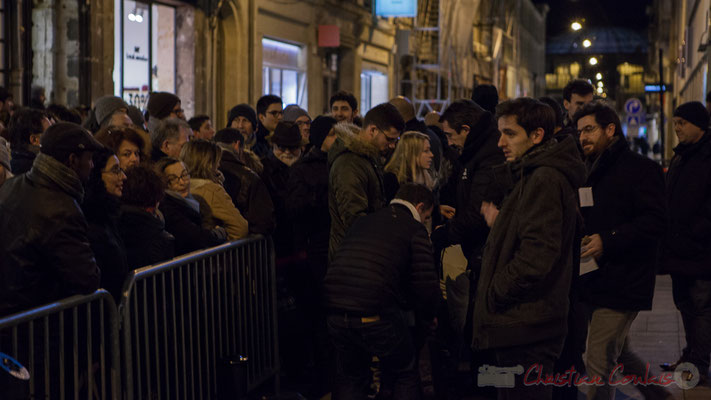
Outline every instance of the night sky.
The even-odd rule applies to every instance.
[[[573,20],[585,18],[585,25],[598,27],[609,26],[619,26],[639,30],[647,28],[649,19],[646,13],[646,8],[652,4],[652,0],[533,0],[534,3],[546,3],[551,7],[547,17],[547,37],[555,36],[568,30]]]

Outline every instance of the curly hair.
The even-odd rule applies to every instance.
[[[123,203],[129,205],[143,208],[148,207],[154,207],[163,199],[164,195],[165,186],[162,179],[151,169],[143,166],[137,166],[126,172],[127,178],[124,184],[122,196]]]

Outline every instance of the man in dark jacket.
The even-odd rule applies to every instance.
[[[504,152],[508,174],[496,174],[509,190],[499,211],[494,204],[487,202],[482,203],[481,212],[491,229],[483,254],[481,273],[477,288],[473,319],[473,349],[493,349],[498,367],[523,366],[523,371],[551,373],[555,362],[562,349],[566,332],[569,302],[568,297],[572,275],[573,243],[575,235],[577,209],[576,190],[584,181],[585,167],[572,149],[576,147],[572,138],[559,142],[552,138],[555,121],[553,111],[546,105],[530,97],[501,102],[497,107],[498,128],[501,133],[498,145]],[[552,387],[543,385],[527,386],[523,384],[524,374],[519,374],[513,388],[499,388],[499,399],[546,399],[552,396]]]
[[[80,207],[84,194],[83,182],[87,182],[92,166],[92,153],[103,148],[90,134],[78,125],[70,123],[61,123],[50,127],[41,139],[41,149],[28,173],[10,180],[0,188],[0,279],[0,315],[5,315],[75,294],[88,294],[99,288],[100,274],[87,237],[87,223]]]
[[[577,128],[574,122],[573,118],[576,112],[585,105],[593,101],[594,93],[594,88],[588,79],[573,79],[563,88],[563,105],[566,111],[566,113],[563,128],[572,128],[574,132]]]
[[[8,127],[9,134],[11,145],[11,170],[14,175],[18,175],[29,171],[38,152],[42,135],[51,124],[44,111],[30,108],[24,108],[15,112],[11,118]]]
[[[250,233],[269,235],[273,232],[275,226],[274,207],[267,187],[257,173],[248,168],[241,160],[244,143],[244,138],[238,129],[226,128],[217,132],[214,137],[215,142],[222,148],[222,157],[219,168],[225,178],[223,185],[234,203],[248,222]]]
[[[453,184],[456,192],[455,204],[451,204],[456,210],[453,218],[445,225],[433,232],[433,242],[436,248],[441,249],[453,245],[460,244],[464,254],[468,261],[468,269],[472,270],[478,275],[480,264],[481,251],[490,230],[480,213],[482,201],[500,202],[501,197],[491,192],[492,173],[491,168],[506,161],[503,154],[497,145],[499,135],[493,115],[470,100],[459,100],[452,103],[441,116],[443,130],[452,144],[462,150],[458,162],[462,167],[457,171],[456,180]]]
[[[393,149],[398,141],[405,124],[397,109],[389,103],[383,103],[371,109],[366,115],[363,122],[363,128],[343,123],[336,125],[338,137],[328,153],[329,175],[329,208],[331,219],[331,229],[329,245],[329,259],[333,256],[347,230],[357,217],[371,213],[383,207],[385,202],[380,157]]]
[[[639,311],[651,309],[654,289],[658,238],[662,237],[665,227],[664,184],[662,169],[658,164],[630,150],[622,132],[619,118],[615,110],[601,103],[589,103],[575,114],[574,119],[580,133],[580,141],[585,153],[588,172],[585,187],[580,188],[580,205],[585,224],[581,253],[581,299],[587,306],[589,314],[589,326],[585,361],[588,376],[601,376],[605,385],[589,387],[588,399],[614,399],[615,388],[608,383],[610,374],[618,363],[624,364],[624,373],[645,376],[645,365],[629,348],[628,331]],[[666,398],[663,387],[638,385],[639,390],[648,398]],[[594,263],[587,274],[583,266]]]
[[[262,159],[266,158],[272,150],[268,144],[268,139],[274,132],[278,123],[283,120],[283,103],[280,97],[273,95],[264,95],[257,102],[256,107],[257,117],[259,121],[258,127],[255,136],[256,143],[251,149]]]
[[[440,297],[439,286],[430,243],[423,223],[432,215],[433,195],[422,185],[404,184],[389,206],[357,220],[348,231],[337,251],[324,281],[326,305],[329,310],[328,323],[329,334],[336,349],[336,383],[333,393],[334,400],[366,398],[370,360],[377,355],[384,376],[393,379],[393,399],[417,399],[421,397],[415,351],[406,313],[412,309],[421,321],[432,321]]]
[[[227,117],[228,121],[226,127],[239,130],[243,137],[245,142],[243,149],[247,149],[253,151],[260,158],[265,157],[269,151],[268,143],[263,139],[258,141],[256,133],[258,123],[257,120],[257,115],[253,108],[247,104],[239,104],[232,108],[228,113]]]
[[[691,362],[698,368],[702,380],[707,380],[711,347],[711,285],[711,136],[708,132],[709,113],[701,102],[690,102],[680,105],[674,112],[674,128],[679,140],[666,177],[667,210],[669,226],[666,233],[662,268],[663,272],[672,274],[674,301],[682,316],[685,330],[687,344],[680,359],[676,363]],[[667,367],[673,370],[676,365],[672,364]]]

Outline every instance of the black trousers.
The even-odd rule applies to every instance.
[[[702,375],[708,374],[711,350],[711,280],[698,279],[672,274],[673,296],[675,304],[682,316],[687,344],[682,353],[681,360],[693,363],[699,370]]]
[[[372,357],[378,357],[383,377],[392,382],[393,399],[401,399],[416,400],[421,398],[419,373],[416,362],[415,349],[409,328],[403,314],[399,312],[385,315],[379,315],[375,318],[364,318],[344,313],[331,313],[327,319],[328,331],[336,352],[336,374],[333,400],[363,400],[367,398]]]

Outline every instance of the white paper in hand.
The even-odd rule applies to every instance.
[[[592,189],[591,187],[583,187],[579,189],[580,208],[581,207],[590,207],[594,206],[594,203]]]
[[[599,269],[599,267],[593,257],[584,257],[586,258],[581,258],[580,263],[580,268],[579,275],[581,276]]]

